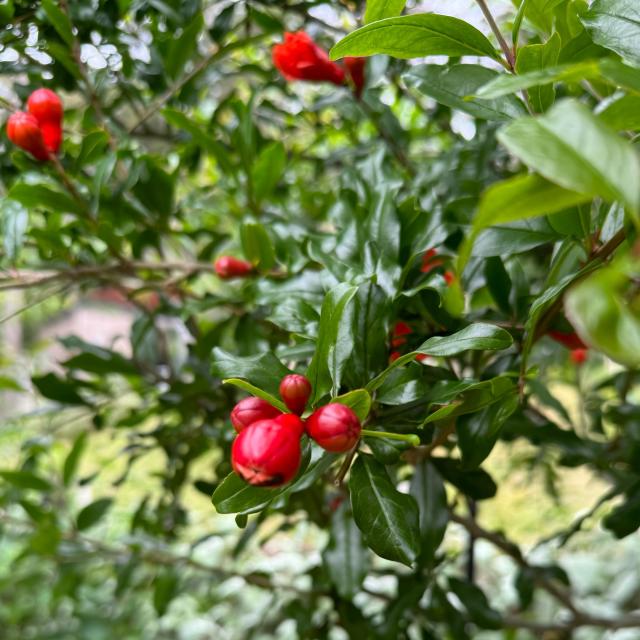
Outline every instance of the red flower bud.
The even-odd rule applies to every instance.
[[[414,332],[412,330],[405,322],[400,321],[395,324],[392,332],[392,336],[391,345],[394,347],[398,347],[406,343],[406,339],[404,336],[408,335]]]
[[[225,279],[237,277],[245,277],[249,275],[253,272],[254,268],[252,264],[246,261],[235,258],[231,256],[222,256],[215,261],[214,266],[217,275],[221,278]]]
[[[282,414],[275,418],[275,421],[284,426],[295,431],[300,438],[304,432],[305,428],[304,422],[297,415],[290,413]]]
[[[345,75],[343,69],[335,63],[329,60],[327,53],[312,40],[307,33],[301,31],[294,33],[284,33],[284,43],[273,46],[272,55],[274,64],[287,80],[326,81],[339,85],[343,84]]]
[[[390,353],[389,358],[389,363],[391,363],[401,357],[401,353],[398,351],[394,351]]]
[[[422,259],[421,272],[428,273],[434,269],[444,264],[443,259],[436,257],[437,251],[433,248],[426,251],[423,255]]]
[[[12,142],[32,155],[38,160],[44,161],[49,159],[49,152],[45,146],[43,135],[37,120],[33,115],[23,112],[15,112],[9,118],[7,122],[7,136]]]
[[[312,390],[311,384],[305,376],[297,374],[290,374],[283,378],[279,386],[279,392],[282,399],[290,411],[298,415],[303,413]]]
[[[62,119],[63,111],[62,103],[60,99],[51,89],[42,88],[34,91],[28,99],[27,106],[29,113],[35,117],[40,124],[45,123],[55,123],[59,125]]]
[[[307,434],[323,448],[330,452],[340,453],[348,451],[358,442],[361,430],[361,424],[355,413],[348,407],[339,403],[330,403],[316,410],[307,420]]]
[[[451,286],[456,281],[456,277],[454,273],[449,270],[444,272],[443,276],[447,286]]]
[[[567,348],[571,350],[584,349],[588,348],[575,332],[566,332],[554,330],[550,330],[546,333],[554,340],[562,344]]]
[[[301,458],[300,439],[299,434],[293,429],[274,420],[260,420],[241,431],[232,445],[231,460],[234,471],[249,484],[260,486],[277,486],[288,483],[295,475],[299,467]]]
[[[231,412],[230,418],[235,430],[239,433],[251,424],[260,420],[271,419],[275,418],[281,415],[281,411],[274,407],[265,400],[261,398],[253,397],[247,397],[236,404]]]
[[[588,348],[575,348],[570,353],[570,359],[574,364],[579,366],[583,364],[587,360],[588,356]]]
[[[366,58],[362,57],[345,57],[344,62],[347,72],[350,77],[354,87],[354,94],[358,99],[361,97],[365,83],[365,72]]]

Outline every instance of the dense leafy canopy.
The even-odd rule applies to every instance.
[[[58,161],[39,162],[0,137],[1,288],[7,291],[5,321],[22,317],[31,368],[15,365],[7,336],[0,385],[7,398],[3,429],[10,441],[0,469],[1,616],[5,638],[416,638],[507,638],[513,629],[572,634],[575,629],[640,628],[633,596],[601,614],[593,611],[554,557],[530,554],[482,522],[500,486],[486,467],[499,442],[553,490],[561,468],[582,468],[600,483],[592,511],[553,538],[561,548],[591,519],[619,538],[640,528],[639,486],[640,227],[640,13],[631,0],[521,0],[496,24],[470,22],[444,13],[423,13],[405,1],[131,0],[0,1],[1,111],[3,122],[37,87],[49,86],[64,98],[64,142]],[[312,381],[312,408],[336,400],[352,408],[368,430],[355,451],[332,455],[303,438],[302,464],[292,483],[273,489],[249,486],[231,471],[229,411],[248,392],[284,409],[278,395],[279,380],[289,372],[303,373]],[[132,319],[124,347],[65,336],[62,363],[37,361],[38,325],[92,297],[112,300]],[[286,31],[306,30],[341,65],[344,56],[366,56],[365,89],[359,100],[350,84],[289,83],[275,70],[270,51]],[[515,595],[504,600],[481,574],[474,540],[486,539],[508,558]],[[297,573],[281,560],[254,561],[284,534],[313,548]],[[242,279],[217,278],[213,261],[222,254],[246,259],[254,269]],[[589,351],[577,356],[563,345],[579,339]],[[477,0],[490,16],[503,3]]]

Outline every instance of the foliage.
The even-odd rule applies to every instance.
[[[199,637],[195,629],[179,636],[177,619],[208,612],[217,625],[210,637],[301,637],[431,638],[522,637],[513,633],[640,628],[633,597],[602,615],[581,601],[580,584],[552,559],[542,560],[481,523],[499,487],[485,467],[498,441],[534,452],[520,464],[546,476],[551,491],[562,468],[585,468],[607,487],[590,514],[553,538],[561,547],[593,519],[621,539],[640,527],[637,369],[640,364],[640,156],[640,14],[628,0],[521,0],[499,28],[513,27],[510,45],[493,21],[475,26],[446,14],[421,14],[404,2],[236,1],[0,2],[2,71],[14,94],[0,103],[7,115],[43,84],[63,95],[65,137],[59,162],[38,163],[3,137],[0,167],[1,288],[21,290],[25,324],[53,313],[52,297],[70,307],[92,290],[115,292],[135,316],[126,351],[65,337],[68,358],[56,368],[40,367],[30,378],[42,410],[4,421],[25,431],[18,451],[0,470],[0,520],[5,549],[1,612],[7,638]],[[291,484],[273,489],[250,487],[231,472],[229,411],[248,392],[270,400],[291,370],[310,377],[313,408],[338,397],[364,420],[366,428],[409,439],[364,436],[357,451],[337,457],[304,440],[302,468]],[[361,100],[347,86],[286,82],[274,69],[269,50],[288,31],[306,29],[335,58],[369,55]],[[487,540],[511,560],[519,601],[507,603],[477,574],[476,539]],[[264,566],[246,559],[293,530],[309,533],[314,549],[297,577],[285,565]],[[213,260],[222,253],[243,257],[255,266],[255,275],[225,282],[216,277]],[[547,331],[577,332],[591,353],[582,369],[571,362],[567,348],[549,339]],[[194,523],[194,490],[214,500],[205,523]],[[9,366],[0,383],[12,398],[24,393]],[[476,0],[489,18],[498,3]],[[401,338],[393,335],[397,321],[410,327]],[[248,612],[244,631],[236,622],[238,610]],[[566,397],[579,397],[579,412],[570,410]]]

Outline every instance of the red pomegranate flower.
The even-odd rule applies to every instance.
[[[283,43],[274,46],[272,52],[273,62],[277,68],[287,80],[325,81],[340,85],[344,83],[345,74],[342,68],[330,60],[326,52],[314,42],[306,32],[301,31],[294,33],[285,33]]]

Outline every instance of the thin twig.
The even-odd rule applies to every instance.
[[[486,0],[476,0],[476,1],[483,13],[502,50],[505,56],[508,68],[513,72],[515,71],[515,61],[512,49],[509,46],[502,34],[485,1]]]

